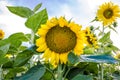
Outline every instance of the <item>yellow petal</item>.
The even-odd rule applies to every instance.
[[[67,59],[68,53],[61,53],[59,56],[61,64],[64,64],[62,63],[67,64],[65,63],[69,60]]]
[[[38,52],[42,52],[45,51],[45,50],[47,47],[45,43],[41,44],[37,49]]]
[[[44,37],[40,37],[40,38],[36,40],[36,46],[40,46],[45,43],[45,38]]]
[[[58,21],[59,22],[59,26],[62,27],[69,25],[68,24],[68,22],[62,17],[60,17]]]
[[[48,49],[50,48],[47,48],[44,53],[43,55],[43,59],[44,57],[45,61],[48,61],[50,59],[51,55],[52,52]]]
[[[53,18],[47,21],[47,26],[50,27],[50,28],[55,26],[58,25],[58,20],[55,18]]]
[[[37,34],[41,36],[45,36],[48,30],[46,30],[41,28],[39,29],[38,30]]]

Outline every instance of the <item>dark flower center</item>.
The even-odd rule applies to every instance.
[[[45,38],[46,42],[47,45],[50,50],[55,52],[58,53],[65,53],[73,49],[74,49],[74,48],[76,44],[76,40],[77,38],[75,33],[68,27],[62,27],[56,26],[54,27],[53,27],[50,29],[49,30],[47,33]]]
[[[109,9],[106,9],[103,13],[103,14],[106,19],[110,19],[113,15],[113,10]]]

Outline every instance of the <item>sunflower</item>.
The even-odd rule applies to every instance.
[[[119,59],[120,61],[120,51],[117,51],[114,55],[113,57],[116,59]]]
[[[83,53],[84,43],[85,36],[83,30],[81,30],[81,26],[77,24],[76,24],[73,22],[69,22],[63,17],[58,18],[60,19],[54,18],[53,18],[47,21],[47,23],[43,25],[42,24],[40,30],[39,28],[37,33],[41,37],[36,40],[36,46],[38,47],[37,50],[39,52],[44,52],[43,57],[46,60],[44,61],[49,61],[53,66],[57,66],[59,63],[64,64],[62,63],[66,64],[67,60],[67,58],[68,54],[72,51],[74,51],[75,55],[79,55]]]
[[[97,10],[97,19],[102,22],[104,26],[110,25],[117,20],[115,19],[119,17],[120,17],[120,7],[119,6],[112,3],[113,2],[107,2],[109,3],[105,3],[98,7],[100,8]]]
[[[0,39],[3,39],[4,38],[4,34],[3,30],[0,29]]]
[[[86,31],[85,29],[84,31],[86,35],[86,42],[87,46],[91,47],[98,48],[98,44],[96,36],[91,32],[90,27],[86,27]]]

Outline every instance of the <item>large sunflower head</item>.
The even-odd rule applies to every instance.
[[[104,26],[110,25],[117,20],[115,19],[119,17],[120,17],[120,7],[119,6],[112,3],[113,2],[107,2],[109,3],[105,3],[98,7],[100,8],[97,10],[97,19],[102,22]]]
[[[0,39],[3,39],[4,38],[4,34],[3,30],[0,29]]]
[[[38,47],[37,50],[39,52],[43,52],[44,50],[43,58],[47,61],[49,61],[52,65],[57,66],[58,62],[59,63],[63,64],[62,63],[66,64],[67,60],[67,55],[68,55],[70,51],[75,51],[73,52],[77,55],[79,55],[83,53],[84,43],[85,36],[84,38],[84,33],[81,29],[81,26],[77,24],[76,24],[73,22],[69,22],[63,17],[58,18],[60,19],[54,18],[53,18],[47,21],[47,23],[43,25],[41,25],[41,28],[37,31],[39,32],[37,32],[40,37],[40,38],[36,40],[36,46]]]
[[[94,33],[91,32],[90,27],[86,27],[86,29],[84,30],[86,37],[86,42],[87,46],[91,47],[98,48],[98,43],[97,38]]]

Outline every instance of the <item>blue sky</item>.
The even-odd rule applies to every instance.
[[[7,8],[5,7],[8,6],[22,6],[27,7],[31,9],[33,9],[38,3],[42,3],[42,9],[45,8],[47,9],[49,18],[56,16],[56,17],[65,16],[68,20],[72,18],[72,20],[79,24],[80,24],[84,27],[91,25],[93,25],[98,26],[98,24],[94,23],[91,24],[90,21],[93,20],[96,14],[96,12],[98,8],[98,6],[105,2],[110,1],[111,1],[117,4],[120,4],[120,1],[118,0],[0,0],[0,29],[2,29],[4,30],[6,35],[4,36],[8,37],[11,34],[16,32],[20,32],[29,33],[30,31],[30,30],[26,28],[24,24],[26,20],[27,19],[24,19],[9,12]],[[119,34],[119,35],[113,32],[112,31],[111,39],[113,39],[115,45],[119,46],[120,49],[120,30],[118,26],[117,30]],[[118,25],[120,26],[120,20],[118,20],[119,24]]]

